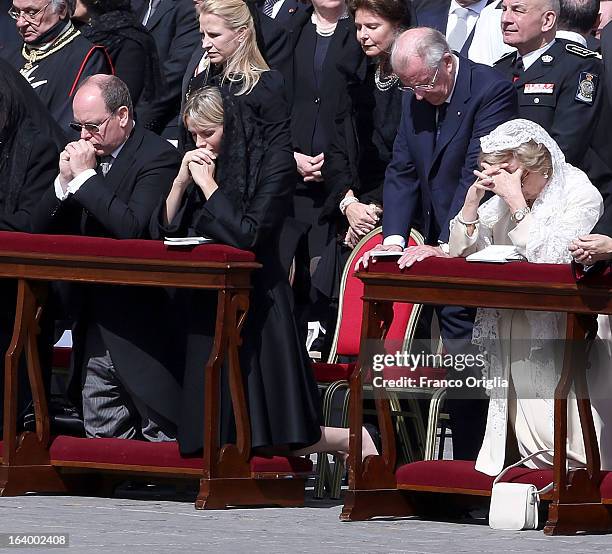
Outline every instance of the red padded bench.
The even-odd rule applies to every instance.
[[[5,367],[5,391],[6,405],[0,471],[0,495],[7,496],[35,492],[97,493],[93,484],[108,484],[135,477],[158,477],[201,480],[196,506],[200,508],[220,508],[240,504],[295,506],[303,505],[305,481],[312,469],[310,460],[290,457],[251,457],[250,425],[237,353],[244,316],[249,308],[250,272],[260,267],[253,253],[218,244],[207,244],[189,248],[166,247],[161,241],[129,240],[0,232],[0,277],[16,279],[18,283],[15,328]],[[47,283],[54,280],[70,282],[194,288],[217,291],[217,320],[215,345],[209,359],[201,361],[206,377],[204,427],[205,431],[204,454],[198,458],[180,457],[176,443],[150,443],[142,441],[114,439],[90,439],[50,435],[47,401],[36,356],[27,364],[36,417],[36,432],[17,433],[16,401],[18,361],[24,350],[36,351],[37,317],[45,301]],[[237,438],[236,444],[217,445],[219,410],[218,387],[221,366],[227,358]],[[55,364],[67,365],[67,350],[55,351]],[[102,492],[112,489],[103,485]]]

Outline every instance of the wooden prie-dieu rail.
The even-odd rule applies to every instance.
[[[503,480],[532,483],[540,487],[554,481],[554,490],[542,498],[550,502],[544,534],[605,533],[612,532],[612,472],[602,471],[586,377],[587,365],[587,336],[596,314],[612,314],[612,276],[607,273],[577,277],[573,266],[516,262],[500,265],[467,262],[463,259],[430,258],[401,271],[395,262],[379,261],[357,274],[364,284],[364,309],[360,358],[351,380],[349,486],[341,519],[348,521],[365,519],[376,516],[435,516],[454,504],[458,506],[480,500],[485,506],[491,492],[493,478],[475,470],[473,462],[458,460],[435,460],[414,462],[397,467],[396,446],[388,395],[383,388],[373,389],[382,440],[382,455],[369,457],[363,462],[357,453],[361,452],[362,403],[367,377],[371,373],[372,357],[367,347],[368,343],[382,338],[389,326],[393,302],[398,302],[560,312],[568,313],[563,369],[555,392],[554,407],[554,464],[552,469],[514,468]],[[566,448],[568,395],[573,388],[576,394],[587,460],[586,467],[568,471]]]
[[[240,333],[248,310],[251,272],[260,267],[252,253],[217,244],[204,244],[191,249],[167,248],[162,242],[0,232],[0,278],[17,280],[16,312],[12,340],[5,357],[3,440],[0,444],[0,496],[10,496],[33,492],[59,492],[71,494],[108,494],[118,482],[135,477],[197,480],[201,482],[195,507],[203,509],[223,508],[232,505],[267,505],[298,506],[303,504],[305,481],[312,469],[311,461],[303,458],[275,456],[271,457],[251,456],[249,417],[239,362]],[[214,344],[210,357],[202,362],[205,379],[204,450],[201,456],[181,457],[176,442],[157,443],[109,438],[87,438],[52,434],[37,348],[38,323],[45,304],[47,284],[54,281],[153,287],[182,287],[217,291],[216,322]],[[221,368],[225,361],[228,368],[229,384],[236,427],[235,444],[219,445],[219,388]],[[35,432],[19,432],[17,418],[18,373],[24,353],[37,425]]]

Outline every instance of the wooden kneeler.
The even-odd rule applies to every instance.
[[[542,275],[542,286],[528,283],[534,299],[520,298],[515,284],[504,280],[503,268],[490,270],[493,274],[472,279],[456,278],[451,273],[437,283],[425,267],[421,274],[384,276],[379,267],[368,274],[362,273],[365,285],[362,342],[383,339],[392,317],[391,301],[431,302],[492,307],[569,310],[563,371],[555,392],[554,409],[554,467],[548,470],[513,469],[504,480],[535,484],[539,489],[553,480],[555,489],[541,498],[550,503],[544,533],[548,535],[570,535],[578,533],[612,533],[612,472],[600,471],[600,459],[586,380],[586,336],[592,325],[594,313],[611,311],[609,286],[593,289],[566,279],[564,272],[570,266],[548,267],[548,273]],[[374,396],[382,442],[382,455],[360,460],[364,375],[371,375],[371,362],[363,354],[351,378],[349,487],[340,519],[344,521],[363,520],[378,516],[415,516],[431,518],[450,516],[454,509],[488,505],[493,478],[476,471],[473,462],[446,460],[420,461],[396,468],[396,445],[391,418],[391,409],[384,389],[374,388]],[[573,384],[576,393],[588,464],[582,469],[566,471],[567,401]],[[551,270],[559,273],[559,283],[551,277]],[[478,294],[461,296],[467,290],[478,290]],[[452,270],[454,261],[444,261]],[[402,292],[402,281],[406,282],[407,291]],[[396,270],[390,265],[384,268],[391,272]],[[460,266],[461,273],[470,270]]]
[[[31,492],[50,492],[107,496],[117,484],[129,478],[145,478],[155,480],[200,480],[196,509],[216,509],[239,505],[303,506],[306,480],[313,469],[310,460],[297,457],[251,457],[250,424],[239,361],[240,335],[249,306],[250,272],[259,267],[251,253],[217,245],[203,245],[189,252],[168,252],[162,244],[151,241],[115,241],[111,239],[59,237],[0,232],[0,277],[18,279],[16,313],[13,336],[5,360],[4,421],[3,440],[0,444],[0,496],[13,496]],[[38,325],[46,297],[46,283],[52,280],[138,285],[193,287],[217,291],[217,311],[214,346],[208,361],[203,360],[205,379],[204,454],[199,457],[182,457],[175,442],[157,443],[119,439],[97,439],[50,435],[49,416],[37,350]],[[226,359],[237,437],[236,444],[218,445],[220,370]],[[19,360],[24,352],[26,357],[28,376],[34,404],[36,431],[17,433],[17,405]],[[101,248],[105,256],[97,255]]]

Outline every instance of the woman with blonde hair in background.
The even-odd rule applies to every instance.
[[[243,0],[203,0],[197,6],[203,50],[205,54],[188,86],[185,101],[189,99],[194,92],[207,85],[219,86],[226,92],[236,97],[237,101],[244,105],[250,116],[260,120],[275,143],[283,143],[289,140],[289,110],[285,97],[284,80],[280,72],[270,69],[258,47],[254,21],[248,6]],[[195,145],[181,120],[180,147],[184,150],[189,150]]]

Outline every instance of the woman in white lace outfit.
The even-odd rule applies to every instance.
[[[502,125],[481,139],[481,171],[475,171],[477,179],[468,191],[463,208],[450,223],[450,253],[454,256],[466,256],[491,244],[512,245],[531,263],[569,263],[572,259],[567,247],[575,237],[588,233],[600,217],[603,204],[601,196],[583,172],[567,163],[559,147],[543,128],[531,121],[516,119]],[[497,475],[504,468],[509,423],[515,433],[521,457],[549,448],[550,453],[540,455],[525,464],[533,468],[552,467],[554,390],[562,368],[566,314],[514,310],[479,309],[474,327],[473,342],[488,352],[488,378],[501,377],[509,382],[509,386],[492,389],[485,436],[476,464],[476,469],[490,475]],[[602,467],[612,467],[612,436],[601,437],[605,421],[612,421],[612,413],[605,415],[602,410],[612,403],[612,382],[607,376],[610,363],[598,364],[605,372],[593,367],[589,370],[589,387],[599,392],[593,400],[593,415],[601,447]],[[576,402],[570,401],[568,409],[568,434],[567,449],[570,466],[582,466],[586,460]],[[496,194],[479,207],[486,190]]]

